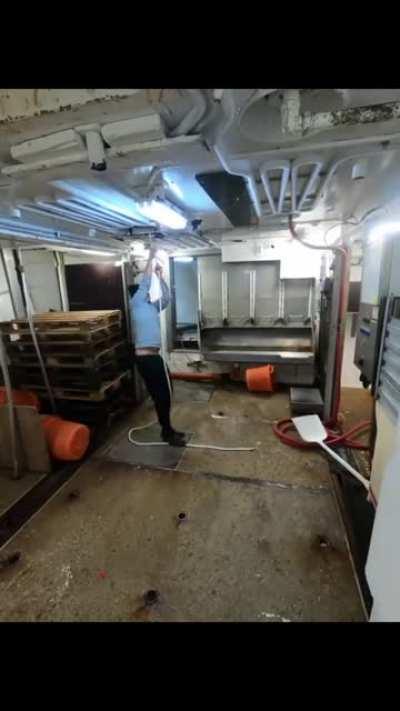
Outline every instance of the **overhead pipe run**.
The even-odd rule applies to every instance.
[[[17,227],[16,225],[7,223],[5,220],[0,220],[0,237],[17,239],[23,241],[35,243],[36,245],[40,242],[46,245],[68,247],[75,249],[107,250],[111,256],[120,254],[125,252],[127,248],[124,243],[113,240],[116,244],[110,244],[111,240],[97,238],[93,239],[86,237],[80,237],[68,233],[51,230],[47,228],[40,228],[27,225]]]
[[[110,221],[117,223],[122,228],[128,228],[135,224],[142,224],[131,218],[129,218],[123,215],[119,215],[116,211],[107,209],[97,205],[97,204],[87,200],[82,200],[74,197],[64,198],[64,204],[72,209],[78,212],[83,208],[90,211],[96,219]],[[62,198],[56,199],[61,203]]]
[[[52,205],[49,207],[41,207],[37,205],[34,206],[30,205],[21,205],[22,209],[25,211],[42,216],[51,217],[57,216],[68,222],[75,224],[79,224],[85,227],[90,227],[108,234],[110,233],[110,229],[102,224],[82,218],[74,217],[66,212],[67,211]]]
[[[53,168],[57,168],[78,163],[86,163],[89,159],[88,151],[86,148],[68,154],[44,159],[36,160],[22,164],[16,164],[4,166],[1,170],[1,174],[9,177],[24,174],[45,171]],[[105,148],[105,155],[107,160],[111,158],[122,158],[136,152],[144,153],[153,150],[157,151],[161,149],[172,148],[176,145],[186,144],[190,145],[199,141],[199,136],[193,136],[183,135],[167,139],[163,138],[150,141],[131,143],[116,146],[109,148]]]
[[[185,116],[179,124],[170,134],[171,137],[181,136],[190,133],[203,118],[207,109],[207,102],[201,90],[197,89],[187,89],[186,92],[190,97],[193,102],[193,107]]]
[[[253,173],[249,170],[242,170],[234,169],[229,165],[220,145],[224,138],[236,119],[237,121],[245,106],[249,105],[249,100],[240,108],[236,108],[232,93],[232,90],[225,90],[221,99],[221,103],[224,103],[226,110],[226,114],[225,118],[217,131],[217,134],[213,144],[213,149],[225,171],[233,175],[243,177],[246,181],[249,194],[258,218],[262,217],[262,208]],[[276,90],[274,89],[264,89],[263,96]],[[256,93],[257,98],[259,98],[259,89]],[[254,95],[250,98],[254,99]]]

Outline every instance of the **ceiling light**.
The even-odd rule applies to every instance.
[[[175,257],[174,260],[175,262],[184,263],[189,263],[193,261],[193,257],[189,256],[183,256],[181,257]]]
[[[138,204],[138,210],[146,217],[153,221],[172,229],[184,229],[187,224],[186,218],[179,212],[165,203],[157,199]]]
[[[82,249],[78,248],[76,249],[72,248],[72,251],[80,253],[87,254],[94,256],[98,256],[111,257],[115,256],[115,253],[111,252],[102,251],[98,251],[87,249]]]

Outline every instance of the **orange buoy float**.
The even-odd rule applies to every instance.
[[[56,459],[64,461],[79,461],[84,455],[88,449],[90,438],[90,429],[85,425],[78,423],[64,420],[58,416],[52,415],[42,417],[42,424],[49,450],[52,456]]]
[[[249,368],[246,371],[246,382],[248,390],[252,392],[273,392],[275,387],[275,369],[272,365],[262,366],[263,367]]]
[[[19,406],[30,406],[36,408],[39,412],[40,406],[40,401],[38,396],[34,392],[26,390],[16,390],[12,389],[12,396],[14,405]],[[5,405],[8,401],[6,387],[0,387],[0,405]]]

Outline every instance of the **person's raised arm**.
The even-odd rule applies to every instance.
[[[145,275],[150,276],[152,275],[153,269],[153,261],[155,257],[157,249],[153,246],[151,244],[149,251],[149,257],[144,272]]]
[[[150,286],[151,281],[151,277],[153,270],[153,261],[155,256],[156,250],[154,247],[151,247],[149,251],[149,257],[145,268],[142,274],[142,278],[139,287],[136,292],[132,298],[132,303],[136,305],[142,302],[148,302],[148,294]]]

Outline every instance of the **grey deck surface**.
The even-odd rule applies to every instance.
[[[10,470],[0,468],[0,515],[23,496],[41,480],[46,474],[26,472],[22,472],[20,478],[16,480],[12,479]]]
[[[0,620],[247,621],[362,621],[364,616],[347,549],[343,527],[337,512],[328,467],[322,455],[314,452],[300,452],[284,446],[273,435],[270,423],[274,418],[287,415],[288,395],[278,393],[272,397],[253,396],[239,389],[216,389],[209,402],[175,404],[173,418],[176,428],[194,431],[193,441],[245,444],[260,442],[255,453],[220,453],[186,449],[177,469],[163,470],[107,460],[105,454],[112,443],[115,459],[118,455],[116,441],[126,438],[127,427],[150,421],[155,416],[148,403],[139,408],[112,442],[105,445],[16,537],[2,550],[2,554],[21,551],[20,562],[0,574]],[[150,588],[159,591],[160,601],[151,609],[143,608],[143,593]],[[188,520],[178,526],[177,515],[185,511]],[[68,496],[69,491],[79,489],[79,497],[71,501]],[[216,419],[210,415],[225,412]]]

